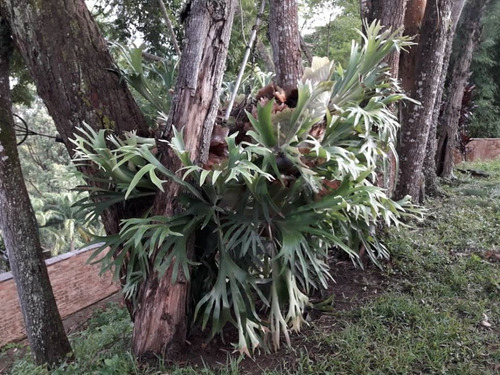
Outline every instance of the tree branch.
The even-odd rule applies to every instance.
[[[163,0],[158,0],[163,16],[169,32],[171,41],[178,56],[181,56],[181,53],[172,24]]]
[[[261,6],[259,10],[255,24],[252,29],[251,35],[248,43],[246,47],[245,53],[243,59],[239,72],[232,95],[225,114],[224,118],[226,121],[229,117],[240,85],[250,53],[252,47],[255,40],[258,28],[260,24],[261,20],[265,7],[266,0],[261,0]]]

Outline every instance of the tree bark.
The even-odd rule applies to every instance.
[[[298,4],[297,0],[270,0],[269,31],[269,36],[272,48],[274,64],[276,73],[276,84],[286,91],[284,92],[289,92],[297,88],[297,82],[302,77],[303,71],[300,44],[300,36],[298,24]]]
[[[408,87],[411,87],[410,96],[420,102],[420,104],[408,103],[402,109],[402,123],[400,141],[398,148],[398,153],[400,157],[400,165],[399,178],[395,193],[396,200],[409,194],[416,201],[420,200],[421,185],[423,181],[423,165],[434,105],[438,87],[436,83],[441,76],[444,58],[446,33],[450,25],[451,10],[452,0],[437,0],[427,3],[418,49],[417,47],[416,63],[413,77],[405,77]]]
[[[38,227],[23,178],[17,150],[9,82],[9,58],[12,47],[9,28],[5,22],[1,20],[0,27],[0,213],[0,227],[8,254],[12,272],[15,280],[28,339],[33,357],[37,364],[53,364],[63,361],[71,352],[71,347],[67,338],[56,304],[43,256],[38,234]]]
[[[219,103],[219,93],[222,81],[231,30],[237,0],[210,2],[199,0],[193,0],[186,23],[185,41],[180,64],[180,68],[173,101],[166,130],[167,139],[173,136],[173,125],[179,130],[183,129],[186,146],[194,163],[201,163],[207,160],[210,141]],[[173,359],[182,348],[186,339],[189,286],[187,275],[181,275],[172,286],[170,268],[160,280],[157,274],[151,273],[139,292],[139,301],[135,317],[133,340],[133,351],[137,357],[146,360],[161,354]],[[155,199],[154,210],[158,215],[174,215],[179,209],[176,199],[179,193],[179,186],[174,183],[165,183],[165,193],[159,193]],[[165,143],[159,142],[159,148],[163,154],[163,162],[171,171],[177,171],[182,165],[171,149],[162,147]],[[192,257],[193,246],[189,246],[188,257]]]
[[[443,67],[440,79],[438,85],[438,91],[436,97],[436,101],[434,105],[433,116],[426,149],[426,154],[424,162],[425,195],[434,196],[438,194],[438,189],[436,167],[437,137],[437,126],[443,99],[444,88],[450,60],[455,32],[466,0],[458,0],[453,3],[451,14],[451,26],[448,30],[446,38],[446,47],[444,55]]]
[[[255,48],[257,56],[261,59],[264,65],[264,68],[266,72],[274,72],[275,70],[273,61],[271,56],[267,48],[259,37],[258,36],[256,40],[256,44]]]
[[[374,20],[379,20],[384,28],[389,28],[393,30],[401,29],[400,35],[403,31],[406,6],[408,0],[385,0],[381,1],[361,0],[360,5],[362,21],[366,21],[370,25]],[[391,196],[395,186],[397,171],[397,156],[391,150],[387,150],[388,158],[388,167],[385,173],[379,173],[378,181],[378,185],[386,189]],[[397,78],[399,74],[399,70],[400,52],[395,51],[385,58],[385,62],[390,68],[390,73],[392,77]],[[393,110],[396,110],[393,105]]]
[[[404,35],[414,37],[414,42],[418,44],[420,40],[420,31],[427,4],[427,0],[408,0],[404,18]],[[399,77],[401,78],[402,86],[409,94],[413,90],[413,86],[415,82],[415,71],[417,62],[417,58],[419,54],[419,47],[413,46],[408,53],[405,53],[400,56],[399,69]]]
[[[458,127],[462,105],[463,94],[471,73],[470,68],[473,53],[479,42],[481,31],[481,20],[489,0],[471,0],[467,2],[464,11],[464,15],[460,29],[464,36],[457,54],[457,58],[451,68],[451,78],[448,89],[448,96],[444,106],[443,112],[440,121],[439,140],[436,153],[437,157],[437,174],[442,177],[451,177],[453,170],[453,156],[456,146]]]
[[[34,0],[5,0],[0,4],[11,26],[15,42],[25,61],[35,82],[38,93],[43,100],[71,156],[73,152],[73,145],[69,141],[76,129],[86,123],[96,130],[109,129],[117,133],[134,130],[143,135],[148,135],[148,126],[131,94],[114,69],[114,64],[106,44],[88,10],[83,0],[55,0],[41,3]],[[108,210],[103,217],[103,223],[108,234],[118,233],[120,220],[126,215],[116,204],[112,210]]]
[[[313,56],[311,52],[311,50],[308,44],[307,44],[302,36],[300,36],[300,47],[302,52],[306,58],[307,61],[309,65],[312,65]]]
[[[408,0],[360,0],[361,12],[361,16],[362,20],[366,20],[369,24],[375,20],[379,20],[382,26],[386,28],[389,28],[394,31],[404,26],[404,22],[406,7]],[[389,65],[391,74],[394,77],[398,77],[399,65],[399,57],[400,53],[395,51],[387,57],[385,61]]]

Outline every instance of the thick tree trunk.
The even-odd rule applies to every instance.
[[[70,154],[72,154],[73,146],[68,140],[73,136],[75,129],[85,122],[95,129],[109,129],[119,133],[126,131],[136,130],[144,135],[148,135],[148,127],[135,101],[117,73],[113,71],[114,65],[106,44],[88,10],[83,0],[55,0],[41,3],[34,0],[5,0],[0,4],[11,25],[15,43],[22,55],[34,79],[38,93],[43,100]],[[117,207],[105,213],[103,220],[107,233],[118,233],[120,220],[126,215]]]
[[[450,60],[453,42],[457,25],[461,15],[466,0],[458,0],[453,3],[451,14],[451,27],[448,29],[446,39],[446,47],[444,57],[443,67],[440,79],[438,85],[438,91],[436,97],[436,101],[434,105],[433,116],[426,149],[426,154],[424,162],[425,195],[435,196],[438,192],[438,189],[435,158],[437,149],[437,125],[443,98],[444,88]]]
[[[297,0],[270,0],[269,31],[269,36],[273,53],[273,57],[276,74],[276,83],[287,92],[297,88],[297,82],[302,77],[303,71],[300,44],[300,36],[298,24],[298,4]]]
[[[400,140],[398,147],[398,153],[400,157],[400,165],[399,178],[395,193],[395,198],[401,198],[408,194],[416,201],[420,199],[421,186],[423,179],[423,165],[434,105],[438,87],[436,83],[441,76],[444,58],[446,33],[450,25],[451,10],[452,0],[437,0],[428,2],[426,9],[417,53],[413,79],[406,78],[407,86],[411,87],[410,96],[419,101],[421,104],[407,103],[402,109],[402,124]]]
[[[466,4],[460,30],[464,36],[457,54],[457,58],[451,68],[452,70],[451,78],[448,89],[448,95],[439,124],[440,124],[439,139],[436,155],[437,155],[437,172],[440,177],[451,177],[453,170],[453,156],[456,146],[458,127],[462,105],[464,91],[471,73],[470,68],[473,53],[479,42],[481,30],[481,20],[487,4],[490,0],[470,0]]]
[[[10,32],[6,23],[0,22],[0,214],[0,227],[8,254],[11,268],[16,285],[31,351],[36,363],[41,364],[46,363],[53,364],[64,360],[71,350],[58,310],[42,254],[42,250],[39,240],[37,223],[24,182],[18,155],[15,134],[9,83],[9,57],[11,50],[11,43]]]
[[[172,136],[172,126],[183,130],[186,147],[195,163],[203,162],[207,159],[211,135],[217,112],[219,101],[219,92],[222,81],[233,18],[235,10],[236,0],[209,2],[201,0],[193,0],[186,24],[185,40],[173,103],[169,116],[169,123],[166,130],[167,138]],[[188,307],[189,284],[186,275],[181,275],[175,284],[171,284],[171,269],[160,280],[156,274],[151,273],[139,292],[139,303],[136,311],[133,338],[133,351],[140,359],[150,359],[157,355],[165,355],[172,358],[182,349],[186,335],[186,322]],[[172,215],[179,210],[176,199],[179,193],[179,186],[174,183],[166,183],[165,192],[157,195],[154,207],[155,213],[163,215]],[[163,163],[171,170],[176,171],[182,166],[171,149],[160,148],[165,144],[160,142],[159,147],[163,153]],[[192,258],[192,246],[187,256]]]

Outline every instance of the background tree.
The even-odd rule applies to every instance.
[[[461,36],[455,40],[460,44],[456,51],[456,58],[450,66],[450,75],[446,100],[444,104],[443,112],[439,122],[439,139],[436,153],[437,165],[437,174],[442,177],[451,177],[453,170],[453,163],[454,151],[457,145],[458,127],[461,112],[463,95],[471,73],[470,66],[474,52],[479,43],[481,31],[481,22],[485,9],[490,0],[469,0],[465,7],[458,31]]]
[[[454,1],[452,6],[451,19],[451,26],[447,29],[446,43],[446,47],[444,55],[443,67],[440,79],[436,84],[438,88],[436,97],[436,101],[434,105],[432,121],[426,148],[426,154],[424,162],[425,194],[432,196],[438,193],[436,166],[437,138],[437,128],[442,105],[445,85],[447,73],[449,72],[449,65],[455,33],[465,2],[465,0]]]
[[[286,92],[296,89],[298,80],[302,77],[303,70],[300,43],[300,37],[298,21],[298,0],[270,0],[269,27],[269,38],[271,43],[276,74],[276,83]]]
[[[485,13],[484,18],[481,42],[479,47],[473,55],[471,67],[472,75],[470,81],[475,87],[474,102],[476,106],[468,130],[470,136],[475,137],[485,137],[500,138],[500,83],[498,79],[500,75],[500,32],[500,1],[491,1]]]
[[[93,2],[90,11],[93,16],[97,21],[102,32],[108,40],[125,44],[129,44],[136,43],[139,34],[146,47],[146,52],[151,53],[158,57],[167,58],[178,55],[176,49],[172,41],[171,36],[164,19],[164,15],[158,1],[140,0],[127,0],[123,1],[115,0],[98,0]],[[181,42],[183,33],[182,21],[185,16],[182,12],[183,1],[179,0],[169,0],[167,10],[168,15],[173,25],[173,30],[176,36],[177,41]],[[180,13],[182,17],[177,17]]]
[[[315,56],[325,56],[343,66],[347,66],[351,47],[353,40],[359,40],[360,36],[357,31],[362,29],[359,6],[359,2],[346,1],[333,3],[344,3],[339,15],[332,12],[329,21],[324,25],[319,25],[314,27],[314,31],[307,33],[303,36],[304,40],[311,49],[311,53]],[[306,12],[303,17],[310,17],[313,19],[318,16],[314,11]],[[321,12],[324,5],[320,3],[317,12]]]
[[[404,35],[408,36],[413,38],[413,42],[418,45],[420,42],[420,34],[427,4],[427,0],[407,0],[406,8],[404,16]],[[406,53],[400,55],[399,70],[399,76],[402,86],[409,94],[413,89],[415,81],[415,71],[419,54],[419,47],[413,47]],[[405,114],[400,113],[400,117]]]
[[[373,20],[379,20],[382,26],[389,28],[393,30],[401,29],[401,34],[403,31],[407,0],[378,0],[374,1],[370,0],[360,0],[361,18],[369,23],[373,22]],[[388,57],[387,62],[390,67],[390,71],[393,77],[398,77],[400,55],[399,51],[395,51]],[[409,25],[410,24],[406,23],[406,36],[417,30],[408,29]],[[421,7],[423,4],[414,4]],[[407,12],[410,13],[411,9]]]
[[[76,186],[84,184],[84,179],[77,171],[64,145],[55,141],[57,131],[41,100],[37,98],[31,102],[29,107],[20,104],[14,105],[14,112],[23,119],[30,133],[22,143],[18,145],[18,150],[24,177],[40,230],[40,241],[45,255],[54,256],[81,247],[91,239],[88,230],[99,234],[102,226],[96,221],[87,224],[86,216],[87,212],[78,207],[72,205],[84,196],[84,193],[72,191]],[[26,130],[21,125],[21,120],[16,117],[17,125],[18,142],[23,139],[22,135]]]
[[[400,167],[398,183],[395,192],[395,198],[401,198],[408,194],[417,202],[420,198],[423,176],[423,165],[427,143],[437,91],[436,83],[441,76],[445,51],[446,31],[450,26],[452,1],[448,0],[429,1],[426,7],[418,47],[413,49],[416,51],[416,63],[414,69],[403,69],[401,71],[403,86],[406,90],[410,89],[409,95],[421,103],[408,103],[402,109],[400,142],[398,146],[398,152],[400,156]],[[413,70],[413,75],[409,76],[411,70]],[[411,22],[417,21],[412,17]]]
[[[85,122],[96,129],[105,128],[118,132],[135,130],[142,134],[149,134],[149,129],[135,101],[125,85],[120,81],[120,77],[112,69],[114,65],[105,41],[101,35],[83,0],[54,1],[39,10],[32,0],[12,1],[8,0],[2,3],[11,25],[15,43],[24,59],[35,82],[38,93],[43,100],[71,156],[73,147],[69,139],[73,136],[75,129]],[[107,233],[117,233],[120,219],[124,216],[123,207],[114,206],[112,210],[106,211],[103,217],[103,223]],[[39,36],[47,35],[46,39]]]
[[[12,46],[10,30],[6,22],[2,21],[0,25],[0,212],[0,227],[8,254],[13,275],[15,280],[26,330],[32,354],[36,363],[41,364],[46,363],[53,364],[63,360],[72,352],[60,317],[44,261],[41,247],[38,236],[37,225],[35,217],[24,182],[18,156],[10,91],[9,68],[9,58],[12,52]]]
[[[362,0],[360,2],[361,17],[364,22],[370,23],[378,19],[383,27],[395,31],[400,29],[399,36],[403,33],[404,26],[409,27],[405,31],[407,35],[412,36],[411,32],[417,32],[416,28],[410,28],[409,22],[404,23],[407,0],[384,0],[380,1]],[[386,150],[390,158],[383,169],[384,173],[380,173],[378,184],[388,189],[391,194],[394,189],[396,181],[397,169],[398,162],[394,150]],[[401,51],[395,50],[383,61],[388,64],[390,68],[390,75],[396,79],[399,75],[399,68]],[[412,12],[411,8],[408,12]]]

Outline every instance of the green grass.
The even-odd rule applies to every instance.
[[[56,370],[54,374],[139,374],[166,373],[178,375],[197,374],[363,374],[498,374],[500,370],[500,263],[492,263],[487,256],[500,248],[500,161],[466,166],[491,173],[489,178],[473,178],[459,174],[459,179],[443,187],[447,193],[446,197],[427,201],[428,215],[423,223],[414,223],[398,232],[389,233],[386,242],[393,257],[383,272],[385,290],[364,304],[346,311],[335,311],[311,323],[311,328],[305,331],[292,349],[284,349],[279,353],[277,366],[275,355],[257,357],[254,361],[230,356],[221,364],[209,363],[196,367],[171,367],[163,365],[156,369],[139,367],[135,364],[129,351],[131,326],[124,311],[116,307],[96,315],[91,321],[88,329],[71,337],[77,360]],[[12,374],[47,374],[45,370],[35,367],[27,356],[18,360],[12,369]],[[341,295],[342,290],[334,290],[336,295]],[[271,366],[268,358],[275,358]]]

